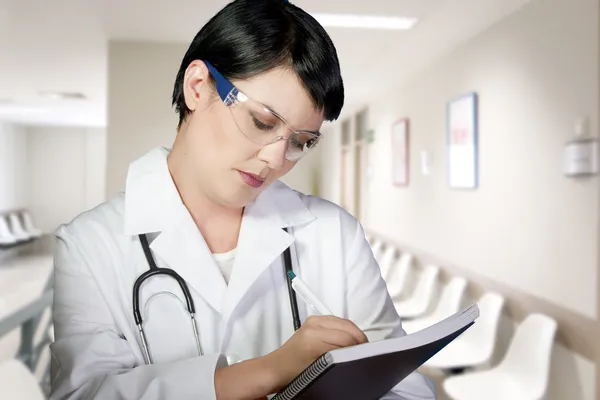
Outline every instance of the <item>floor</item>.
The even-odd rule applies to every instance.
[[[36,298],[44,289],[53,271],[53,264],[50,239],[44,238],[37,242],[25,245],[17,251],[12,250],[9,252],[3,249],[0,257],[0,320],[18,310]],[[0,338],[0,361],[14,357],[18,350],[20,339],[20,328],[15,330]],[[49,312],[45,318],[49,318]]]

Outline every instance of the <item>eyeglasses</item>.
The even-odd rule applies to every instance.
[[[321,133],[317,131],[295,130],[279,115],[273,110],[257,101],[251,99],[234,86],[229,80],[222,75],[209,62],[204,61],[216,84],[217,91],[225,105],[230,111],[237,126],[242,134],[249,140],[258,145],[265,146],[281,140],[287,140],[286,159],[290,161],[297,161],[311,151],[316,146],[320,139]]]

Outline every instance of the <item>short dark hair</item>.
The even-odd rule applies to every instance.
[[[339,117],[344,103],[344,90],[337,53],[334,44],[325,30],[314,18],[299,7],[281,0],[235,0],[230,3],[209,20],[194,38],[183,59],[177,75],[173,91],[172,104],[179,115],[179,127],[191,111],[186,106],[183,89],[183,82],[186,69],[194,60],[207,60],[228,79],[247,79],[277,67],[289,67],[295,71],[307,92],[318,110],[323,112],[325,120],[332,121]]]

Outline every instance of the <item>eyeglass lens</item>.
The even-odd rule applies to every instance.
[[[291,161],[297,160],[308,153],[315,147],[318,141],[318,136],[309,132],[295,132],[279,117],[266,107],[259,103],[247,98],[240,92],[237,97],[236,101],[230,103],[229,108],[237,125],[240,130],[248,139],[257,144],[262,145],[267,145],[275,142],[279,140],[288,140],[288,145],[286,154],[286,158]]]

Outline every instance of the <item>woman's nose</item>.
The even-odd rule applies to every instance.
[[[282,169],[286,161],[285,157],[289,143],[289,142],[286,138],[282,138],[277,141],[273,143],[266,145],[260,150],[258,154],[258,158],[268,164],[269,168],[276,171]]]

